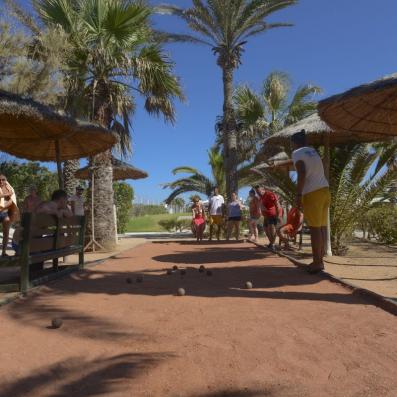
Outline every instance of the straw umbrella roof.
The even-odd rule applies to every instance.
[[[148,176],[147,172],[146,172],[113,157],[112,156],[113,174],[113,178],[116,182],[116,180],[121,180],[132,179],[134,180],[147,178]],[[74,175],[79,179],[90,179],[89,165],[78,170]]]
[[[384,140],[392,136],[397,136],[397,73],[396,73],[367,84],[360,85],[341,94],[335,95],[321,101],[318,106],[319,113],[322,119],[327,122],[334,131],[351,134],[355,136],[360,136],[365,135],[369,139],[376,141]]]
[[[86,157],[102,152],[112,147],[116,142],[116,136],[108,130],[97,125],[76,120],[72,118],[58,113],[50,108],[35,101],[28,99],[0,90],[0,150],[21,158],[37,161],[53,161],[57,160],[56,146],[59,145],[59,161],[68,160]]]
[[[289,143],[291,136],[302,129],[306,129],[306,137],[309,143],[313,145],[322,144],[323,138],[324,133],[331,133],[332,131],[326,123],[322,121],[317,113],[315,113],[293,124],[286,127],[265,140],[264,147],[269,146],[278,145],[282,145],[284,146]]]

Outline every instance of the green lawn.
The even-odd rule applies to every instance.
[[[189,213],[187,214],[171,214],[149,215],[144,216],[131,218],[127,226],[127,232],[164,232],[165,230],[158,223],[160,220],[176,218],[179,216],[187,216],[191,214]]]

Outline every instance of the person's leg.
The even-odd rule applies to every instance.
[[[313,262],[312,267],[316,269],[320,269],[323,268],[323,259],[324,247],[322,229],[321,227],[310,227],[311,235],[311,241],[313,258]]]
[[[280,242],[280,247],[282,242],[283,243],[285,248],[287,248],[289,247],[288,242],[288,238],[287,227],[286,225],[281,227],[277,230],[277,235],[279,236]]]
[[[254,220],[250,219],[248,225],[249,223],[249,229],[250,239],[253,240],[254,238],[254,228],[253,221]]]
[[[321,233],[322,243],[323,249],[321,253],[322,256],[320,257],[325,258],[323,257],[327,255],[327,226],[322,226],[321,229]],[[324,262],[324,261],[325,260],[321,261]]]
[[[236,240],[238,241],[240,238],[240,221],[236,221],[235,223],[236,233]]]
[[[9,218],[7,215],[7,217],[3,219],[2,223],[3,227],[3,238],[2,255],[5,256],[9,239],[9,235],[10,225],[11,223]]]
[[[230,220],[228,220],[227,223],[227,235],[226,240],[228,241],[230,238],[233,226],[233,222]]]
[[[220,236],[222,228],[222,222],[223,221],[219,220],[217,226],[217,238],[218,242],[220,240]]]
[[[212,239],[213,234],[214,224],[212,217],[210,215],[210,224],[209,237],[209,241],[213,240]]]
[[[269,240],[271,245],[273,245],[275,244],[276,236],[276,225],[272,223],[269,226]]]
[[[202,241],[205,227],[205,223],[204,223],[199,226],[200,233],[199,231],[200,237],[199,241]]]
[[[257,221],[254,221],[253,229],[254,231],[254,240],[257,241],[258,239],[258,226]]]

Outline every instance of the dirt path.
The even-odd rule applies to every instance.
[[[142,245],[96,267],[51,284],[38,294],[0,309],[0,397],[14,397],[153,396],[213,397],[218,396],[336,397],[397,396],[397,319],[340,286],[316,276],[307,275],[282,258],[270,256],[249,244],[219,244],[198,246],[190,242],[158,242]],[[188,270],[186,276],[165,274],[165,270],[175,264]],[[55,330],[47,328],[53,316],[62,316],[64,323],[61,329]],[[212,277],[196,271],[200,263],[213,270]],[[185,287],[187,295],[181,298],[174,295],[178,287]],[[246,280],[252,281],[255,287],[249,290],[242,288]],[[144,283],[136,283],[135,278],[144,272]],[[133,284],[126,283],[127,277],[132,277]]]

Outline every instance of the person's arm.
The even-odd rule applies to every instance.
[[[275,160],[273,163],[269,164],[269,167],[272,168],[285,166],[289,166],[293,165],[293,161],[290,159],[286,160]]]
[[[298,209],[302,209],[302,194],[304,186],[305,181],[306,173],[305,165],[303,161],[300,160],[295,163],[295,165],[297,172],[297,193],[296,204]]]
[[[277,197],[275,202],[276,212],[276,218],[280,220],[281,222],[280,211],[280,205],[278,200]]]
[[[57,216],[60,218],[69,218],[74,216],[73,212],[68,208],[66,208],[58,210],[58,212]]]
[[[72,213],[75,214],[75,204],[76,206],[75,200],[71,200],[70,203]]]
[[[211,213],[212,201],[210,196],[208,203],[208,213],[210,214]]]

